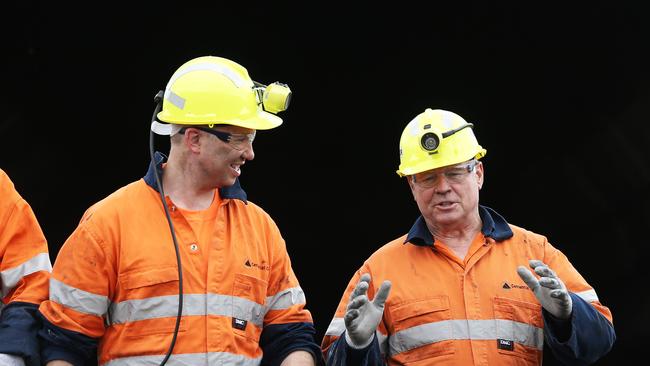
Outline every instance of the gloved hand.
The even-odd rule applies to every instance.
[[[370,274],[364,273],[361,277],[353,292],[351,293],[344,319],[346,330],[346,341],[351,347],[359,349],[364,348],[371,343],[375,334],[378,325],[382,318],[385,302],[389,294],[391,287],[391,282],[387,280],[382,283],[373,300],[371,302],[367,296],[367,292],[371,278]]]
[[[524,266],[519,266],[517,269],[518,274],[531,290],[532,290],[542,306],[546,310],[558,319],[567,320],[570,318],[572,311],[572,300],[566,287],[560,278],[546,264],[539,260],[530,260],[529,264],[536,274],[540,276],[539,280]]]
[[[23,358],[15,355],[5,354],[0,354],[0,365],[7,366],[25,366],[25,364]]]

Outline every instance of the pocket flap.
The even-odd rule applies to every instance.
[[[128,289],[132,289],[154,285],[174,281],[178,281],[178,271],[176,267],[168,267],[164,268],[157,268],[145,270],[133,271],[120,275],[119,280],[121,287]]]
[[[532,303],[520,300],[500,297],[496,296],[494,299],[494,306],[495,318],[502,319],[511,320],[524,323],[529,323],[538,327],[543,327],[542,310],[541,304],[536,303]]]
[[[393,321],[402,321],[402,320],[427,314],[434,312],[444,311],[449,309],[449,300],[447,296],[439,296],[434,298],[419,300],[401,304],[391,309],[391,314],[393,318]]]
[[[266,297],[266,290],[268,286],[267,282],[261,279],[241,273],[236,273],[234,278],[233,291],[233,295],[242,298],[250,300],[262,305],[265,303]]]

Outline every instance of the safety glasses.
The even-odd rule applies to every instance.
[[[256,130],[249,134],[236,134],[217,130],[205,127],[192,127],[205,132],[206,132],[215,136],[222,141],[229,144],[233,148],[240,151],[244,150],[251,147],[256,135]],[[178,133],[184,134],[186,128],[182,128]]]
[[[465,179],[475,168],[478,163],[476,159],[471,161],[456,165],[451,167],[438,169],[419,173],[412,176],[412,180],[415,185],[421,188],[427,189],[433,187],[443,175],[447,182],[454,184],[462,183]]]

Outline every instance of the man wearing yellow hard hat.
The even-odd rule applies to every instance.
[[[253,81],[244,67],[226,58],[207,56],[194,59],[182,65],[171,77],[164,92],[159,93],[151,129],[155,133],[172,136],[168,159],[153,148],[153,135],[150,136],[151,163],[145,177],[119,189],[87,210],[77,228],[62,247],[54,266],[49,299],[39,308],[45,325],[41,332],[43,360],[50,365],[79,365],[89,361],[96,351],[99,365],[315,365],[322,359],[311,315],[307,309],[305,295],[293,271],[284,241],[277,226],[266,212],[249,200],[239,183],[244,165],[254,158],[253,142],[257,131],[276,128],[283,120],[274,114],[287,108],[290,96],[289,87],[279,83],[264,85]]]
[[[367,259],[349,282],[321,345],[328,364],[335,365],[541,365],[545,342],[558,360],[566,364],[579,365],[593,363],[609,351],[616,339],[610,310],[600,302],[596,292],[570,263],[566,256],[543,236],[510,224],[494,210],[479,203],[479,192],[486,178],[482,160],[487,151],[478,144],[472,125],[455,113],[438,109],[427,109],[405,125],[399,145],[400,158],[398,175],[406,177],[420,214],[408,233],[384,245]]]

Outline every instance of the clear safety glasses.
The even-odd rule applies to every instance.
[[[453,184],[462,183],[466,178],[475,168],[478,163],[478,160],[472,160],[467,162],[450,167],[433,170],[420,173],[414,175],[412,180],[415,185],[421,188],[427,189],[434,186],[441,176],[444,176],[447,182]]]
[[[236,134],[217,130],[205,127],[192,127],[211,134],[215,136],[222,141],[227,143],[233,148],[240,151],[247,149],[251,147],[256,135],[256,130],[249,134]],[[187,128],[182,128],[179,133],[183,134]]]

